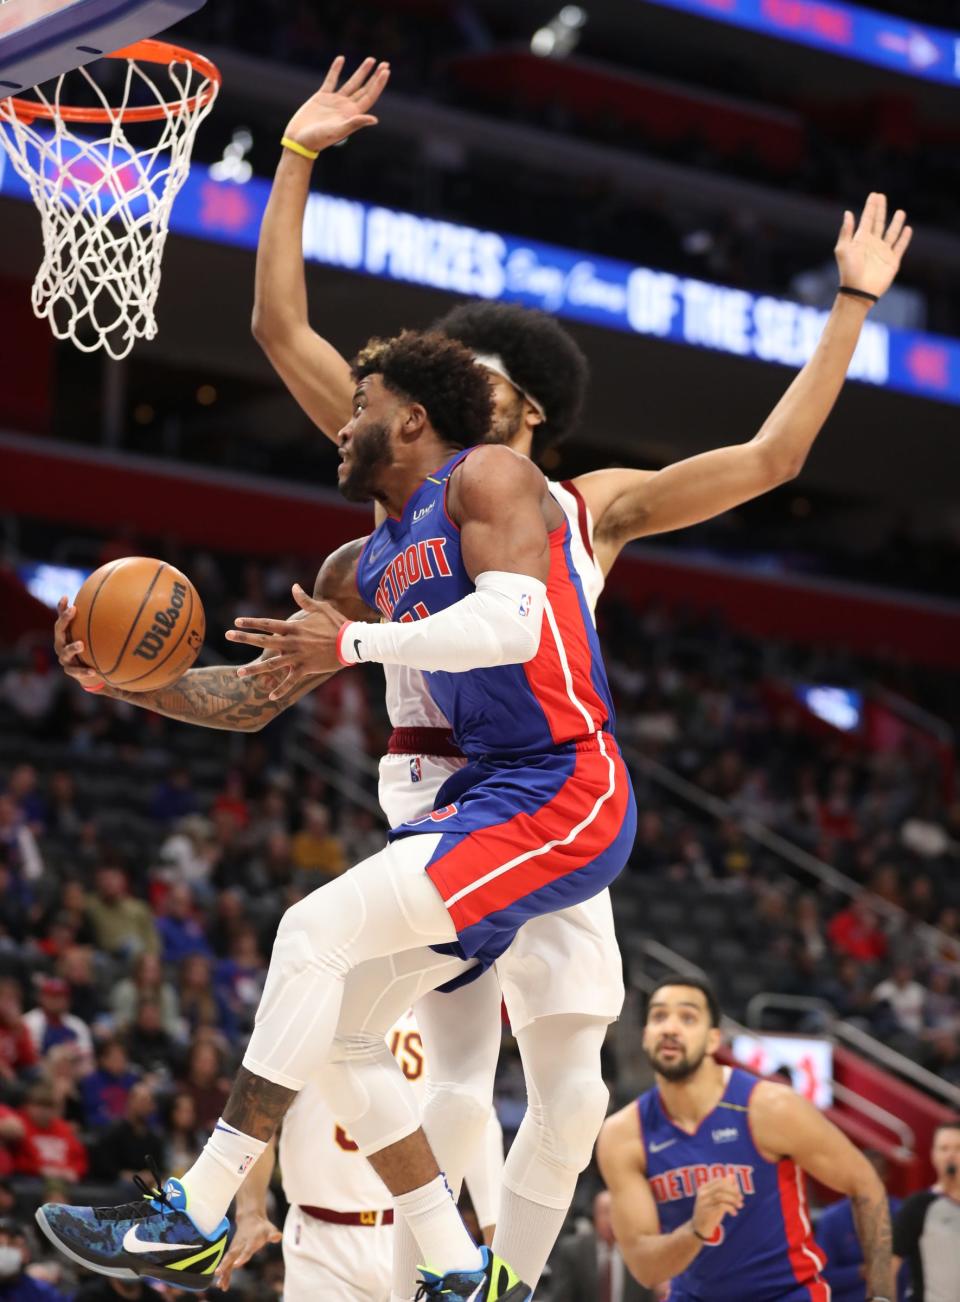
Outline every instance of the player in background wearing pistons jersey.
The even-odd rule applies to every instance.
[[[426,1106],[424,1125],[454,1186],[482,1129],[500,1045],[500,988],[520,1046],[531,1105],[506,1163],[497,1248],[534,1284],[560,1230],[606,1109],[607,1093],[600,1073],[600,1051],[607,1025],[618,1016],[623,1000],[622,970],[607,891],[586,903],[528,923],[490,975],[453,995],[430,994],[417,1009],[436,1083]],[[595,471],[550,489],[572,523],[574,561],[591,611],[622,548],[633,539],[697,523],[772,489],[797,474],[842,385],[868,305],[840,298],[817,352],[754,439],[656,472],[623,469]],[[491,438],[535,459],[571,431],[586,388],[586,363],[573,341],[551,317],[513,306],[480,302],[456,307],[435,326],[470,347],[490,376],[496,410]],[[311,178],[311,161],[287,149],[281,159],[259,241],[254,332],[294,397],[322,431],[334,440],[349,411],[352,388],[347,362],[309,324],[302,255],[302,227]],[[386,665],[388,710],[394,730],[388,755],[381,760],[380,801],[392,825],[430,809],[441,784],[464,762],[451,742],[449,726],[417,671]],[[291,119],[286,136],[317,153],[374,122],[370,113],[390,71],[368,59],[338,91],[342,60],[335,61],[321,90]],[[848,215],[837,250],[842,283],[884,292],[910,239],[899,213],[890,228],[888,248],[877,248],[886,208],[873,196],[855,237]],[[412,1296],[416,1247],[401,1226],[397,1234],[397,1299]],[[867,245],[883,267],[864,265]],[[591,984],[578,979],[583,970],[597,975]],[[554,1071],[561,1052],[566,1072]]]
[[[868,1302],[893,1302],[895,1291],[887,1194],[872,1165],[815,1107],[785,1086],[719,1064],[714,1056],[721,1045],[720,1012],[715,994],[705,980],[673,977],[659,982],[649,996],[643,1044],[656,1073],[656,1086],[605,1122],[597,1148],[599,1166],[612,1197],[613,1229],[629,1270],[640,1283],[652,1288],[670,1280],[669,1302],[829,1302],[831,1292],[822,1275],[825,1260],[813,1237],[807,1205],[804,1172],[850,1199],[863,1255]]]
[[[290,1206],[281,1235],[266,1217],[266,1197],[275,1164],[277,1146],[274,1141],[256,1163],[237,1196],[236,1232],[220,1272],[221,1288],[229,1287],[232,1272],[243,1265],[266,1241],[282,1241],[285,1302],[386,1302],[390,1294],[393,1258],[394,1216],[391,1196],[344,1127],[332,1115],[319,1087],[308,1083],[287,1112],[279,1138],[279,1159],[284,1193]],[[502,1160],[502,1133],[493,1111],[481,1161],[475,1161],[467,1175],[468,1188],[480,1225],[492,1228]],[[421,1038],[413,1012],[408,1010],[389,1031],[386,1042],[422,1105],[425,1082],[425,1063]]]

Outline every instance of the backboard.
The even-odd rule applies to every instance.
[[[204,6],[206,0],[0,0],[0,97],[13,95],[135,42],[163,31]]]

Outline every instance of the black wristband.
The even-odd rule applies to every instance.
[[[856,288],[841,285],[838,288],[837,293],[866,300],[874,304],[879,301],[879,296]]]
[[[703,1243],[710,1243],[710,1238],[701,1234],[691,1222],[691,1230],[695,1237]]]

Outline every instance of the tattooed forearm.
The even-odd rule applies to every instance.
[[[277,1085],[252,1073],[241,1065],[223,1113],[223,1121],[246,1134],[267,1143],[274,1134],[296,1095],[296,1091]]]
[[[222,666],[191,670],[169,688],[150,692],[132,693],[110,687],[104,689],[104,694],[156,712],[172,719],[214,729],[257,732],[274,718],[332,675],[316,675],[280,700],[270,701],[269,696],[281,679],[281,673],[259,675],[247,678],[238,677],[235,666]]]
[[[864,1255],[867,1295],[894,1299],[894,1277],[892,1261],[892,1236],[888,1202],[885,1191],[878,1184],[878,1192],[856,1194],[850,1199],[857,1233]]]

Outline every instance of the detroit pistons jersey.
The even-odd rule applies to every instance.
[[[565,513],[570,525],[570,555],[579,578],[588,610],[595,622],[595,609],[605,583],[605,577],[593,551],[593,522],[584,499],[572,481],[559,482],[547,480],[550,492]],[[404,665],[384,664],[385,700],[390,725],[395,729],[422,728],[449,728],[449,723],[431,696],[422,671]]]
[[[585,551],[581,530],[569,518],[582,507],[568,488],[556,495],[566,518],[550,535],[551,563],[539,652],[528,664],[499,666],[462,673],[431,672],[422,674],[434,708],[425,708],[416,723],[399,704],[417,693],[413,675],[388,674],[388,695],[396,712],[395,726],[440,726],[447,720],[458,745],[468,757],[534,754],[613,727],[613,707],[593,619],[599,569],[577,554]],[[467,453],[458,453],[410,495],[400,519],[386,518],[370,537],[358,563],[357,586],[362,599],[389,620],[404,622],[428,617],[460,601],[475,589],[462,564],[459,530],[446,512],[445,499],[448,478]],[[579,569],[589,576],[589,598]]]
[[[803,1171],[792,1160],[768,1161],[754,1145],[748,1118],[749,1099],[759,1080],[748,1072],[732,1069],[721,1101],[692,1136],[675,1125],[666,1112],[658,1088],[650,1089],[638,1101],[648,1178],[657,1206],[661,1233],[670,1233],[691,1219],[697,1189],[711,1179],[733,1175],[745,1200],[738,1215],[724,1217],[713,1242],[705,1245],[688,1268],[670,1282],[669,1302],[825,1302],[829,1302],[830,1290],[820,1273],[826,1262],[812,1235]]]

